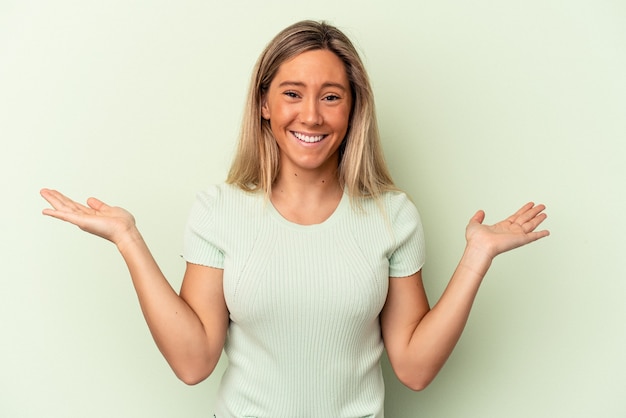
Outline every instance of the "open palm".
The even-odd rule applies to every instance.
[[[535,231],[540,224],[546,219],[547,215],[542,211],[546,210],[544,205],[536,205],[531,202],[525,205],[512,215],[506,219],[493,225],[483,225],[485,215],[484,211],[478,211],[471,219],[466,229],[466,239],[469,245],[473,245],[485,251],[492,257],[502,253],[527,244],[549,235],[549,231],[545,230]]]
[[[135,219],[129,212],[122,208],[109,206],[103,202],[93,197],[88,199],[86,206],[76,202],[57,191],[43,188],[40,192],[42,196],[52,207],[43,210],[43,214],[68,222],[77,226],[81,229],[85,231],[113,242],[118,245],[130,230],[135,227]]]

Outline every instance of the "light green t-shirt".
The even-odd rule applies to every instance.
[[[414,205],[403,192],[385,193],[378,204],[372,199],[361,199],[361,208],[353,206],[345,193],[333,215],[319,225],[300,225],[285,220],[262,194],[246,192],[233,185],[217,185],[198,195],[191,212],[185,236],[184,258],[189,262],[223,269],[224,295],[231,317],[225,348],[229,363],[220,384],[215,413],[217,418],[244,417],[288,418],[313,417],[383,417],[384,385],[379,361],[383,350],[379,314],[385,302],[390,278],[408,276],[420,270],[424,262],[424,237],[419,215]]]

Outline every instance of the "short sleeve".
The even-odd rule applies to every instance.
[[[425,242],[423,229],[419,212],[411,200],[403,192],[394,196],[391,204],[392,226],[394,234],[395,244],[394,249],[389,258],[389,277],[404,277],[409,276],[419,271],[423,266],[425,262]]]
[[[223,268],[224,264],[224,254],[222,249],[217,241],[218,234],[216,221],[220,191],[217,187],[213,187],[205,191],[197,194],[196,199],[191,209],[184,234],[183,251],[182,257],[188,262],[201,265],[218,268]]]

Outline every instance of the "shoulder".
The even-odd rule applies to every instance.
[[[378,212],[393,223],[399,219],[406,218],[416,219],[419,220],[419,213],[417,207],[406,192],[399,190],[395,190],[391,191],[386,191],[377,198],[366,198],[368,211],[377,208]]]
[[[199,203],[205,206],[212,206],[212,207],[224,205],[236,205],[246,201],[257,201],[262,197],[262,193],[251,191],[245,191],[235,185],[224,183],[219,184],[214,184],[209,186],[205,189],[197,193],[196,198],[196,203]]]
[[[235,185],[223,183],[221,184],[214,184],[209,186],[203,190],[198,192],[191,210],[191,218],[208,220],[217,216],[221,217],[225,217],[235,216],[240,213],[259,208],[263,201],[263,196],[261,193],[245,191]]]
[[[409,196],[403,191],[397,190],[399,191],[389,191],[382,194],[381,199],[384,203],[387,209],[393,212],[409,209],[416,209],[415,205]]]
[[[240,188],[238,186],[226,183],[221,183],[219,184],[212,184],[203,190],[197,193],[197,197],[200,199],[209,200],[213,201],[226,198],[230,198],[246,194],[253,194],[251,193],[245,192]]]
[[[412,235],[421,236],[423,233],[422,221],[418,209],[410,197],[404,191],[390,191],[383,194],[380,199],[384,208],[383,216],[390,226],[393,231],[394,236],[402,241],[407,237]]]
[[[233,231],[245,231],[252,229],[250,225],[258,224],[263,216],[264,194],[245,191],[237,186],[224,183],[211,185],[196,194],[196,198],[190,210],[187,223],[187,229],[192,233],[199,236],[204,240],[223,244],[225,237],[233,237]]]
[[[352,222],[365,223],[369,225],[377,225],[377,228],[372,227],[371,229],[376,230],[386,231],[394,236],[400,235],[404,235],[406,231],[414,231],[422,229],[422,224],[419,212],[416,206],[408,195],[404,191],[395,190],[393,191],[387,191],[375,198],[371,197],[366,197],[355,199],[351,218]],[[366,227],[370,230],[370,226]]]

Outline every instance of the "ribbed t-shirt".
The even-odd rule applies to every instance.
[[[216,417],[298,418],[383,417],[384,385],[379,362],[383,349],[379,316],[386,299],[390,278],[408,276],[420,270],[425,258],[423,230],[417,209],[403,192],[386,192],[377,202],[370,198],[361,199],[354,205],[346,193],[331,216],[319,225],[300,225],[286,220],[260,192],[246,192],[234,185],[221,184],[199,193],[191,211],[185,235],[183,256],[188,262],[223,269],[223,290],[230,317],[230,322],[224,349],[228,363],[220,384],[215,409]]]

